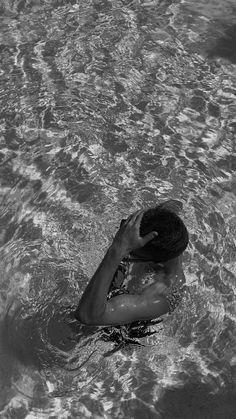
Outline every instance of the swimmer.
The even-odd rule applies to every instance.
[[[181,218],[177,215],[178,209],[177,201],[169,201],[147,210],[140,210],[130,215],[126,220],[122,220],[120,227],[107,251],[105,256],[86,288],[75,312],[75,318],[84,324],[93,326],[116,325],[130,324],[139,321],[145,321],[155,319],[174,310],[180,302],[185,284],[185,278],[182,266],[182,253],[186,249],[189,240],[187,230]],[[108,298],[112,283],[120,267],[128,261],[150,263],[162,269],[161,279],[144,287],[140,292],[125,293]]]

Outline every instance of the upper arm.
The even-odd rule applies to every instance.
[[[137,295],[124,294],[114,297],[107,301],[105,310],[103,314],[93,319],[89,319],[88,323],[92,325],[119,325],[132,323],[136,321],[145,320],[150,320],[158,317],[165,314],[169,311],[169,306],[167,301],[165,297],[161,295],[156,295],[151,299],[146,297],[145,294]]]

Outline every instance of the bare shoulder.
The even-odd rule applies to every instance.
[[[163,264],[166,276],[166,279],[172,286],[173,282],[177,285],[178,283],[182,283],[186,281],[183,269],[182,260],[182,255],[168,261]]]
[[[144,288],[142,295],[149,301],[154,300],[158,295],[165,296],[169,293],[170,287],[174,286],[177,287],[181,287],[186,281],[182,265],[182,258],[178,257],[167,262],[163,264],[162,274],[158,276],[158,280]]]

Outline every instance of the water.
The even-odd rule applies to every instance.
[[[187,419],[191,418],[232,419],[236,414],[235,391],[236,378],[235,335],[236,308],[235,303],[236,154],[235,149],[236,74],[235,70],[236,4],[235,0],[187,1],[127,1],[1,0],[1,47],[0,51],[1,103],[0,172],[1,184],[0,242],[1,265],[0,418],[136,418]],[[76,304],[111,240],[121,219],[139,208],[151,206],[170,198],[183,202],[182,216],[190,232],[190,244],[184,256],[184,266],[189,287],[181,307],[154,327],[157,333],[139,340],[144,346],[126,345],[109,357],[104,355],[114,349],[114,342],[102,339],[102,330],[92,330],[89,335],[70,320],[68,308]]]

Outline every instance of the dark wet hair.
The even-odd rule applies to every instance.
[[[146,244],[143,249],[151,255],[149,256],[155,256],[155,260],[162,262],[169,260],[178,256],[185,250],[189,242],[189,238],[187,229],[180,217],[174,212],[165,208],[161,205],[156,206],[158,207],[148,209],[143,216],[140,227],[140,235],[143,236],[152,231],[157,231],[159,236]]]

